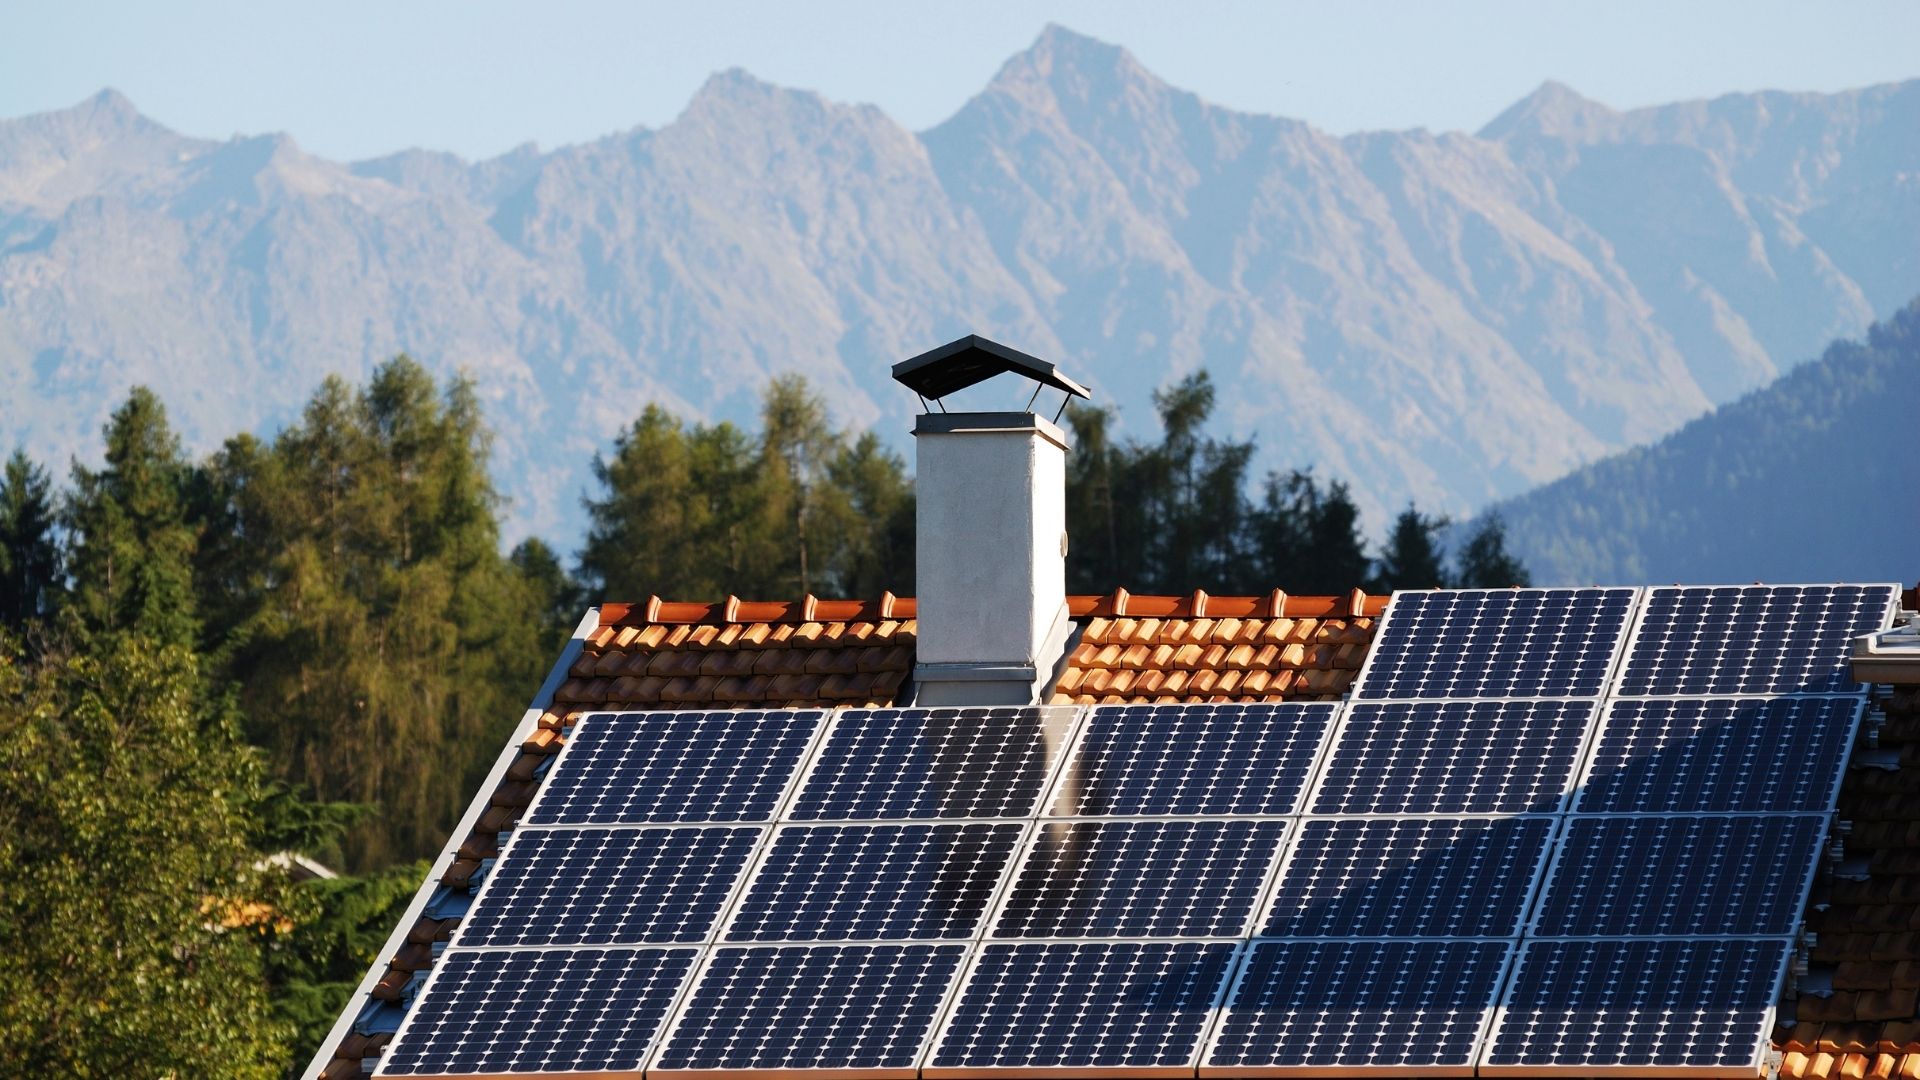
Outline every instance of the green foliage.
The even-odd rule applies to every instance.
[[[1424,516],[1411,504],[1396,517],[1376,563],[1375,574],[1369,587],[1372,591],[1387,592],[1398,589],[1422,589],[1446,587],[1450,582],[1444,565],[1438,536],[1449,524],[1446,519]]]
[[[138,631],[171,645],[192,646],[199,630],[192,573],[197,533],[187,516],[187,488],[191,471],[158,397],[147,387],[136,387],[105,427],[106,467],[98,472],[74,464],[74,489],[67,501],[65,520],[74,537],[67,562],[73,581],[68,601],[83,627],[94,633]]]
[[[1248,472],[1255,449],[1251,441],[1223,440],[1203,433],[1215,405],[1215,389],[1203,371],[1155,394],[1163,434],[1159,443],[1115,442],[1111,433],[1113,414],[1106,408],[1077,407],[1068,411],[1075,446],[1068,463],[1067,516],[1073,543],[1067,570],[1070,591],[1101,594],[1121,585],[1138,592],[1183,593],[1198,587],[1217,593],[1258,593],[1277,587],[1305,595],[1347,592],[1365,579],[1369,564],[1357,526],[1358,512],[1344,484],[1322,486],[1310,472],[1270,473],[1263,481],[1257,503],[1248,493]]]
[[[537,537],[531,537],[517,544],[509,556],[509,561],[530,590],[537,610],[542,642],[542,655],[557,655],[588,606],[583,591],[567,572],[560,558],[546,542]]]
[[[298,1064],[311,1056],[346,1006],[358,982],[375,960],[429,871],[427,862],[407,862],[360,876],[310,880],[293,887],[303,914],[288,931],[278,935],[267,955],[267,972],[272,986],[274,1018],[291,1031],[292,1059]]]
[[[0,475],[0,628],[20,632],[30,622],[50,616],[61,577],[60,552],[54,532],[55,516],[48,473],[33,462],[17,447]]]
[[[248,842],[261,771],[229,714],[205,699],[193,656],[185,648],[134,635],[116,635],[93,655],[47,656],[29,666],[8,646],[0,657],[0,1071],[16,1076],[276,1076],[288,1062],[284,1028],[270,1017],[260,944],[282,900]]]
[[[911,591],[913,502],[904,462],[869,433],[853,437],[832,427],[822,401],[797,376],[771,382],[762,405],[762,432],[755,438],[729,423],[687,426],[658,406],[649,406],[614,446],[613,455],[593,463],[601,493],[587,502],[591,526],[580,560],[581,575],[597,597],[631,600],[657,595],[673,598],[718,598],[731,593],[754,596],[874,595],[883,589]]]
[[[378,368],[367,386],[356,391],[337,378],[326,381],[297,422],[268,445],[235,439],[208,469],[220,513],[247,542],[207,554],[201,572],[226,624],[213,637],[231,643],[227,663],[254,739],[266,748],[279,776],[327,800],[371,804],[376,810],[325,855],[354,868],[374,867],[436,851],[546,669],[551,597],[541,595],[498,550],[495,495],[485,472],[487,437],[469,384],[457,380],[442,393],[419,364],[403,356]]]
[[[1465,588],[1490,588],[1523,587],[1531,585],[1530,576],[1524,566],[1506,549],[1504,523],[1497,513],[1489,513],[1478,522],[1458,553],[1456,570],[1453,579],[1457,586]]]

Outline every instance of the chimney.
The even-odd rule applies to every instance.
[[[1030,412],[948,412],[939,399],[1002,373],[1018,374],[1036,382],[1028,409],[1044,387],[1059,389],[1067,398],[1089,396],[1086,389],[1041,360],[977,336],[969,336],[894,366],[893,377],[939,408],[916,417],[917,579],[916,705],[1021,705],[1038,703],[1050,689],[1071,630],[1065,595],[1066,530],[1064,501],[1066,436],[1057,423]]]

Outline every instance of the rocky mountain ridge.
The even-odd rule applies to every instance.
[[[1421,131],[1332,136],[1299,121],[1223,110],[1157,79],[1122,49],[1054,27],[944,124],[916,135],[875,109],[772,86],[736,70],[713,76],[672,123],[544,152],[529,146],[481,163],[419,150],[347,165],[310,156],[284,135],[211,141],[174,134],[110,91],[65,111],[0,122],[0,443],[19,441],[47,462],[93,456],[103,417],[134,381],[157,387],[194,446],[288,419],[327,371],[356,376],[395,351],[474,376],[498,432],[496,464],[514,528],[572,542],[591,456],[650,399],[703,417],[749,418],[769,373],[801,369],[826,392],[843,422],[878,425],[902,445],[913,398],[887,380],[887,364],[969,331],[1055,359],[1119,407],[1130,430],[1152,428],[1151,388],[1202,366],[1214,373],[1230,425],[1256,434],[1268,462],[1348,479],[1374,520],[1410,499],[1460,515],[1662,434],[1893,310],[1920,286],[1920,81],[1829,95],[1762,93],[1618,113],[1550,83],[1473,135]]]

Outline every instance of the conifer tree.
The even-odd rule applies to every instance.
[[[60,552],[54,533],[56,516],[47,473],[17,448],[7,461],[0,482],[0,629],[22,630],[29,622],[51,615],[60,580]]]
[[[486,475],[487,435],[469,385],[458,380],[441,392],[425,369],[403,355],[377,369],[366,387],[357,391],[335,377],[323,384],[302,415],[262,453],[233,442],[216,465],[259,570],[205,575],[235,584],[244,615],[231,665],[253,733],[284,778],[323,798],[371,804],[375,812],[348,834],[338,855],[354,870],[437,849],[549,664],[537,592],[498,551],[497,498]]]
[[[136,387],[105,427],[106,467],[98,472],[74,464],[74,489],[68,498],[64,521],[73,535],[68,564],[73,583],[68,601],[88,631],[103,633],[138,631],[169,645],[192,646],[198,631],[193,572],[197,531],[187,516],[186,489],[191,471],[158,397],[147,387]]]
[[[1458,553],[1455,580],[1461,588],[1491,588],[1524,587],[1531,585],[1530,575],[1521,562],[1506,550],[1504,522],[1498,515],[1490,513],[1481,520]]]
[[[1447,524],[1446,519],[1424,516],[1411,503],[1396,518],[1377,562],[1372,591],[1386,592],[1398,589],[1422,589],[1448,586],[1448,582],[1437,537]]]

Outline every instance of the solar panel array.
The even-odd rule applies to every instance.
[[[1759,1053],[1863,702],[1837,679],[1831,638],[1891,612],[1892,587],[1844,588],[1758,602],[1699,590],[1509,590],[1397,594],[1349,703],[590,714],[582,718],[378,1067],[382,1075],[578,1072],[687,1077],[725,1072],[864,1077],[1251,1075],[1353,1070],[1429,1075],[1542,1071],[1740,1073]],[[1686,681],[1680,656],[1735,658],[1744,673],[1722,696],[1646,692]],[[1760,611],[1749,642],[1670,613]]]

